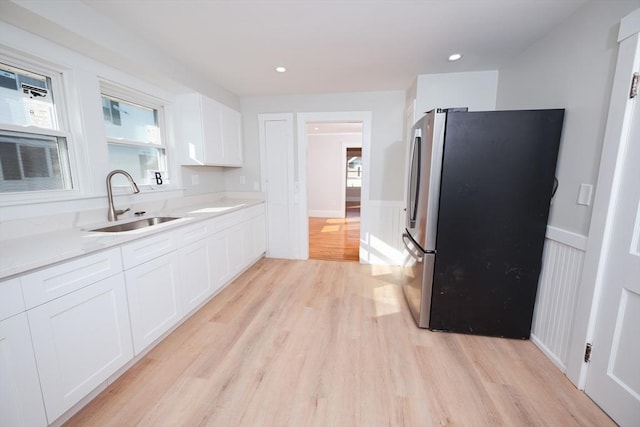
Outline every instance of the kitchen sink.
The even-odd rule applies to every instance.
[[[131,222],[125,223],[94,229],[88,230],[95,232],[119,232],[130,231],[148,227],[179,219],[180,218],[174,217],[150,217],[146,218],[137,220]]]

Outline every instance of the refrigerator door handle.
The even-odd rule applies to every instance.
[[[409,224],[411,228],[415,227],[418,213],[418,197],[420,193],[421,169],[421,162],[422,156],[421,151],[421,133],[417,130],[413,141],[409,177],[409,210],[408,214]]]
[[[407,237],[412,240],[410,235],[406,233],[402,233],[402,242],[409,253],[409,255],[418,262],[422,262],[422,256],[417,253],[416,252],[415,247],[411,249],[407,243]]]
[[[408,252],[417,262],[421,263],[423,260],[423,251],[418,248],[420,248],[410,234],[404,231],[402,238],[404,245]],[[411,247],[409,246],[407,238],[411,243]]]

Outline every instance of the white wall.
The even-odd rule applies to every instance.
[[[309,135],[307,149],[307,208],[310,217],[340,217],[342,210],[340,203],[342,186],[342,170],[341,166],[342,152],[342,143],[331,136]]]
[[[344,217],[344,204],[342,204],[344,178],[346,166],[343,162],[344,158],[345,144],[353,146],[362,142],[362,134],[333,134],[317,135],[309,134],[307,142],[307,207],[309,216],[318,217]]]
[[[493,70],[486,71],[434,74],[426,74],[417,76],[416,90],[415,100],[416,98],[415,120],[419,119],[425,113],[435,108],[468,107],[470,111],[494,110],[496,103],[496,97],[499,71]]]

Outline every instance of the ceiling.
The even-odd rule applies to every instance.
[[[240,96],[290,94],[327,93],[408,89],[418,74],[498,69],[585,4],[586,0],[195,0],[82,0],[85,4],[156,45],[185,66],[211,78],[219,85]],[[448,62],[447,57],[456,51],[464,55],[459,62]],[[275,66],[286,66],[287,73],[275,73]]]

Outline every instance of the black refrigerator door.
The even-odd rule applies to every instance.
[[[533,110],[488,112],[449,113],[446,123],[437,238],[437,257],[435,269],[430,324],[430,329],[516,338],[529,338],[553,183],[564,110]]]

